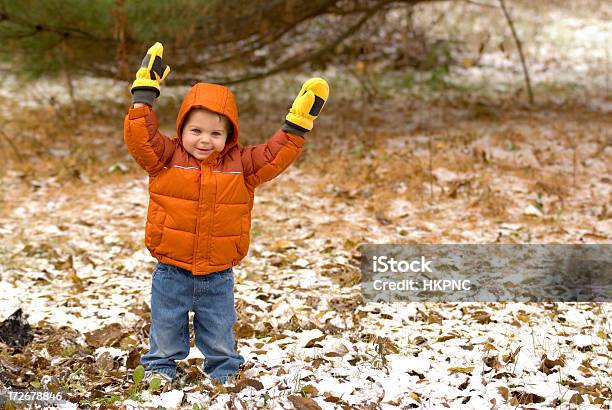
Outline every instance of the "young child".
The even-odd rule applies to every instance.
[[[184,359],[190,351],[188,313],[194,311],[195,344],[205,357],[204,371],[222,384],[237,371],[245,359],[235,351],[233,329],[236,318],[233,293],[234,278],[232,269],[246,256],[249,247],[251,216],[255,187],[277,176],[289,166],[301,153],[304,142],[304,134],[312,129],[314,120],[319,114],[328,97],[329,87],[324,79],[313,78],[304,83],[281,128],[266,143],[252,146],[242,146],[238,143],[239,127],[237,107],[231,90],[218,84],[199,83],[192,87],[183,100],[176,122],[177,139],[169,139],[159,132],[156,116],[151,107],[160,93],[160,84],[171,69],[162,62],[163,45],[157,43],[148,50],[132,86],[133,103],[124,120],[124,140],[132,156],[149,174],[149,203],[144,244],[158,261],[152,275],[150,350],[140,359],[149,379],[157,375],[170,382],[176,375],[176,360]]]

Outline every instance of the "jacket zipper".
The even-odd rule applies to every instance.
[[[202,210],[205,206],[205,201],[203,201],[204,191],[204,186],[203,182],[205,178],[204,179],[203,172],[202,173],[199,169],[198,172],[200,179],[200,187],[198,209],[198,213],[196,225],[196,235],[195,239],[196,241],[193,259],[195,268],[198,252],[200,240],[200,235],[201,227],[200,222],[202,214]],[[207,228],[207,237],[209,241],[205,246],[204,255],[204,260],[208,262],[210,255],[210,248],[212,244],[211,236],[210,236],[212,228],[214,221],[214,207],[215,203],[214,198],[211,202],[212,207],[211,210],[211,218]],[[213,164],[203,164],[203,166],[210,167],[210,174],[211,178],[215,178],[212,176],[213,168]]]
[[[208,226],[207,239],[208,237],[209,241],[205,250],[205,254],[204,259],[209,262],[210,254],[210,249],[212,245],[212,239],[211,234],[212,226],[214,222],[215,206],[215,202],[214,197],[211,203],[211,217],[210,222]],[[213,165],[210,165],[210,176],[213,181],[215,181],[215,195],[216,193],[216,181],[212,173],[213,173]]]
[[[203,188],[202,179],[199,182],[200,185],[199,190],[199,197],[197,210],[196,222],[195,243],[194,252],[192,257],[193,261],[193,266],[194,268],[192,274],[195,274],[197,258],[199,243],[200,221],[201,217],[200,218],[202,203]],[[198,168],[197,175],[197,179],[200,179],[201,174],[201,170]]]

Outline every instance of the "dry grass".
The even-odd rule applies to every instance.
[[[361,102],[342,101],[343,111],[328,111],[316,130],[309,136],[306,150],[296,164],[303,172],[317,176],[313,188],[316,195],[333,198],[364,209],[382,224],[396,223],[390,215],[397,200],[411,202],[418,206],[446,203],[477,211],[482,217],[494,220],[508,220],[508,209],[518,205],[509,183],[514,177],[523,187],[526,195],[537,205],[540,200],[547,213],[571,212],[571,208],[581,203],[580,186],[599,176],[580,163],[575,174],[570,158],[585,144],[592,144],[591,154],[600,161],[611,156],[605,148],[606,136],[598,131],[609,129],[612,123],[607,117],[581,110],[573,112],[529,111],[518,108],[498,111],[494,119],[473,115],[480,109],[477,103],[460,110],[458,101],[438,101],[434,109],[425,101],[411,100],[409,113],[397,105],[398,100],[376,101],[377,110],[360,112]],[[70,107],[49,106],[18,111],[3,128],[3,133],[12,135],[11,142],[2,141],[2,154],[12,172],[17,172],[25,187],[1,190],[7,206],[36,189],[37,179],[53,177],[61,190],[72,190],[77,194],[82,183],[110,183],[144,175],[127,153],[123,144],[121,126],[125,108],[118,105],[101,108],[81,103]],[[250,106],[243,115],[243,143],[260,143],[279,125],[272,120],[283,107],[273,104]],[[172,129],[171,107],[161,106],[158,113],[166,130]],[[523,163],[518,153],[532,152],[538,163]],[[127,172],[109,172],[109,167],[118,162],[128,165]],[[605,204],[599,205],[604,215],[611,207]],[[18,146],[19,156],[13,154]],[[500,152],[507,156],[495,157]]]

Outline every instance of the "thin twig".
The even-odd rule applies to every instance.
[[[266,71],[260,73],[248,75],[237,79],[225,78],[215,78],[214,82],[226,85],[231,85],[267,77],[280,72],[285,71],[298,66],[304,63],[315,59],[330,52],[339,44],[347,38],[354,34],[372,15],[376,13],[377,9],[373,9],[368,13],[364,14],[355,24],[351,26],[331,42],[312,52],[301,57],[293,57],[285,59],[276,66]],[[187,78],[180,78],[182,79],[168,82],[169,85],[197,82],[198,78],[191,79]]]
[[[510,28],[518,50],[521,62],[526,83],[526,86],[530,105],[534,103],[534,98],[529,75],[524,56],[522,48],[522,44],[517,34],[515,29],[514,24],[509,14],[505,4],[505,0],[499,0],[500,5]]]

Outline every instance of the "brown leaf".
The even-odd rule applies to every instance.
[[[88,344],[89,345],[96,348],[105,346],[110,347],[116,343],[123,335],[123,331],[120,324],[116,323],[112,323],[112,324],[105,326],[102,328],[95,330],[91,332],[85,333],[85,337]]]
[[[426,343],[427,341],[424,337],[420,336],[418,336],[414,339],[413,343],[416,345],[420,345]]]
[[[574,393],[576,394],[573,394],[569,401],[569,403],[576,404],[581,404],[585,401],[579,393]]]
[[[499,379],[506,378],[515,377],[517,376],[513,373],[509,372],[498,372],[500,373],[496,373],[493,377],[495,379]]]
[[[521,311],[520,309],[516,315],[517,319],[527,324],[531,323],[530,322],[530,316],[522,310]]]
[[[437,313],[435,312],[431,312],[427,317],[427,323],[430,324],[442,324],[443,322],[443,317]]]
[[[541,362],[539,368],[539,370],[546,374],[550,374],[554,372],[558,371],[558,369],[553,370],[554,367],[557,366],[563,367],[565,364],[564,358],[562,355],[559,359],[553,360],[549,359],[545,353],[542,357]]]
[[[417,392],[413,391],[409,393],[409,396],[413,399],[419,403],[423,402],[422,401],[419,394]]]
[[[128,351],[137,345],[137,342],[133,337],[129,336],[124,336],[119,343],[119,345],[120,349]]]
[[[321,407],[312,399],[308,397],[305,397],[293,395],[288,397],[288,399],[296,410],[321,410]]]
[[[319,395],[319,391],[318,390],[315,386],[309,384],[304,386],[303,386],[301,390],[302,393],[308,396],[317,396]]]
[[[452,367],[447,370],[452,374],[460,373],[469,374],[467,375],[471,374],[474,368],[475,367]]]
[[[498,350],[494,345],[488,342],[485,342],[483,345],[484,351],[487,352],[493,350]]]
[[[132,306],[128,311],[146,320],[149,320],[150,316],[150,309],[149,305],[145,302],[143,301],[140,306]]]
[[[268,343],[271,343],[278,340],[285,338],[289,337],[288,336],[281,333],[276,333],[272,335],[271,335],[269,340]]]
[[[228,391],[235,393],[237,393],[247,387],[251,387],[258,391],[263,389],[264,388],[263,384],[259,381],[255,379],[247,378],[248,379],[243,379],[239,381],[236,385],[228,389]]]
[[[416,376],[421,380],[422,380],[426,377],[421,373],[417,372],[414,370],[409,370],[404,373],[414,376]]]
[[[457,337],[457,335],[451,334],[447,335],[440,336],[437,340],[437,342],[443,342],[449,340],[450,340]]]
[[[483,360],[486,365],[496,370],[499,370],[502,366],[500,362],[499,361],[497,356],[488,356],[483,359]]]
[[[236,324],[234,331],[235,335],[236,338],[240,339],[249,338],[253,337],[254,333],[255,333],[253,327],[247,323],[238,323],[240,324]]]
[[[306,343],[304,347],[307,348],[318,347],[322,347],[321,345],[317,343],[325,338],[325,335],[321,335],[310,340]]]
[[[472,313],[472,319],[481,324],[487,324],[491,322],[491,318],[489,313],[485,311],[478,311]]]
[[[502,396],[507,402],[509,395],[509,390],[507,387],[499,386],[501,387],[497,387],[498,392],[502,395]]]
[[[529,393],[524,391],[520,391],[514,390],[511,394],[518,404],[525,404],[540,403],[545,401],[545,398],[534,393]]]
[[[133,369],[137,367],[140,363],[140,360],[141,356],[137,348],[133,348],[128,354],[126,361],[126,367],[129,369]]]
[[[329,363],[329,361],[321,357],[316,357],[312,362],[312,364],[313,368],[317,368],[324,364]]]
[[[113,358],[110,354],[109,352],[103,352],[96,361],[96,366],[100,371],[104,372],[112,370],[114,366],[114,362]]]
[[[514,350],[516,351],[512,352],[508,355],[504,355],[503,354],[502,359],[506,364],[510,363],[515,362],[518,355],[522,347],[523,346],[519,346]]]
[[[346,355],[349,351],[349,349],[342,343],[338,342],[331,348],[334,350],[324,353],[325,356],[330,357],[342,357]]]
[[[324,395],[325,395],[325,397],[324,401],[333,403],[337,403],[342,401],[342,399],[336,396],[330,394],[326,392]]]
[[[49,367],[50,363],[51,362],[44,357],[40,356],[37,356],[32,362],[32,364],[35,369],[44,370]]]

